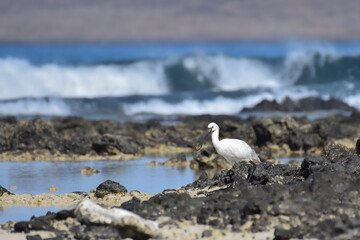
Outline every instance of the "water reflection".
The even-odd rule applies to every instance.
[[[77,162],[0,162],[0,175],[2,179],[0,184],[4,187],[16,186],[18,189],[11,189],[12,192],[19,194],[26,193],[33,194],[48,193],[51,185],[58,187],[56,194],[61,194],[76,191],[81,191],[88,192],[92,189],[94,189],[102,182],[108,179],[118,182],[126,187],[129,191],[136,190],[153,194],[154,193],[162,192],[164,189],[175,188],[185,185],[194,181],[199,176],[188,167],[184,168],[157,166],[145,166],[148,161],[156,161],[163,162],[169,158],[142,158],[144,159],[129,161],[99,161]],[[81,175],[81,169],[87,166],[100,170],[99,174],[87,176]]]

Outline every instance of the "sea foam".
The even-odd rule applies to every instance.
[[[120,66],[106,65],[94,65],[72,66],[52,64],[36,65],[31,65],[27,60],[9,58],[0,60],[0,99],[11,99],[25,97],[40,97],[51,96],[75,98],[82,97],[120,96],[142,94],[163,94],[168,92],[168,88],[164,80],[162,64],[154,62],[139,62],[129,65]]]

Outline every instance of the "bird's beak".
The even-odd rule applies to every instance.
[[[210,128],[207,132],[202,138],[197,146],[195,147],[196,151],[199,151],[200,150],[202,146],[204,141],[205,141],[208,136],[208,135],[212,133],[212,131]]]

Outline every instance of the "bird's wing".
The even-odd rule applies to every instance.
[[[221,140],[222,151],[226,153],[229,157],[239,160],[252,160],[252,153],[253,149],[245,142],[241,140],[237,139],[225,139]]]

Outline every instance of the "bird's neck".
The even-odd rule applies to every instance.
[[[219,143],[219,131],[215,131],[214,133],[213,131],[211,138],[212,136],[212,142],[215,148],[217,148]]]

